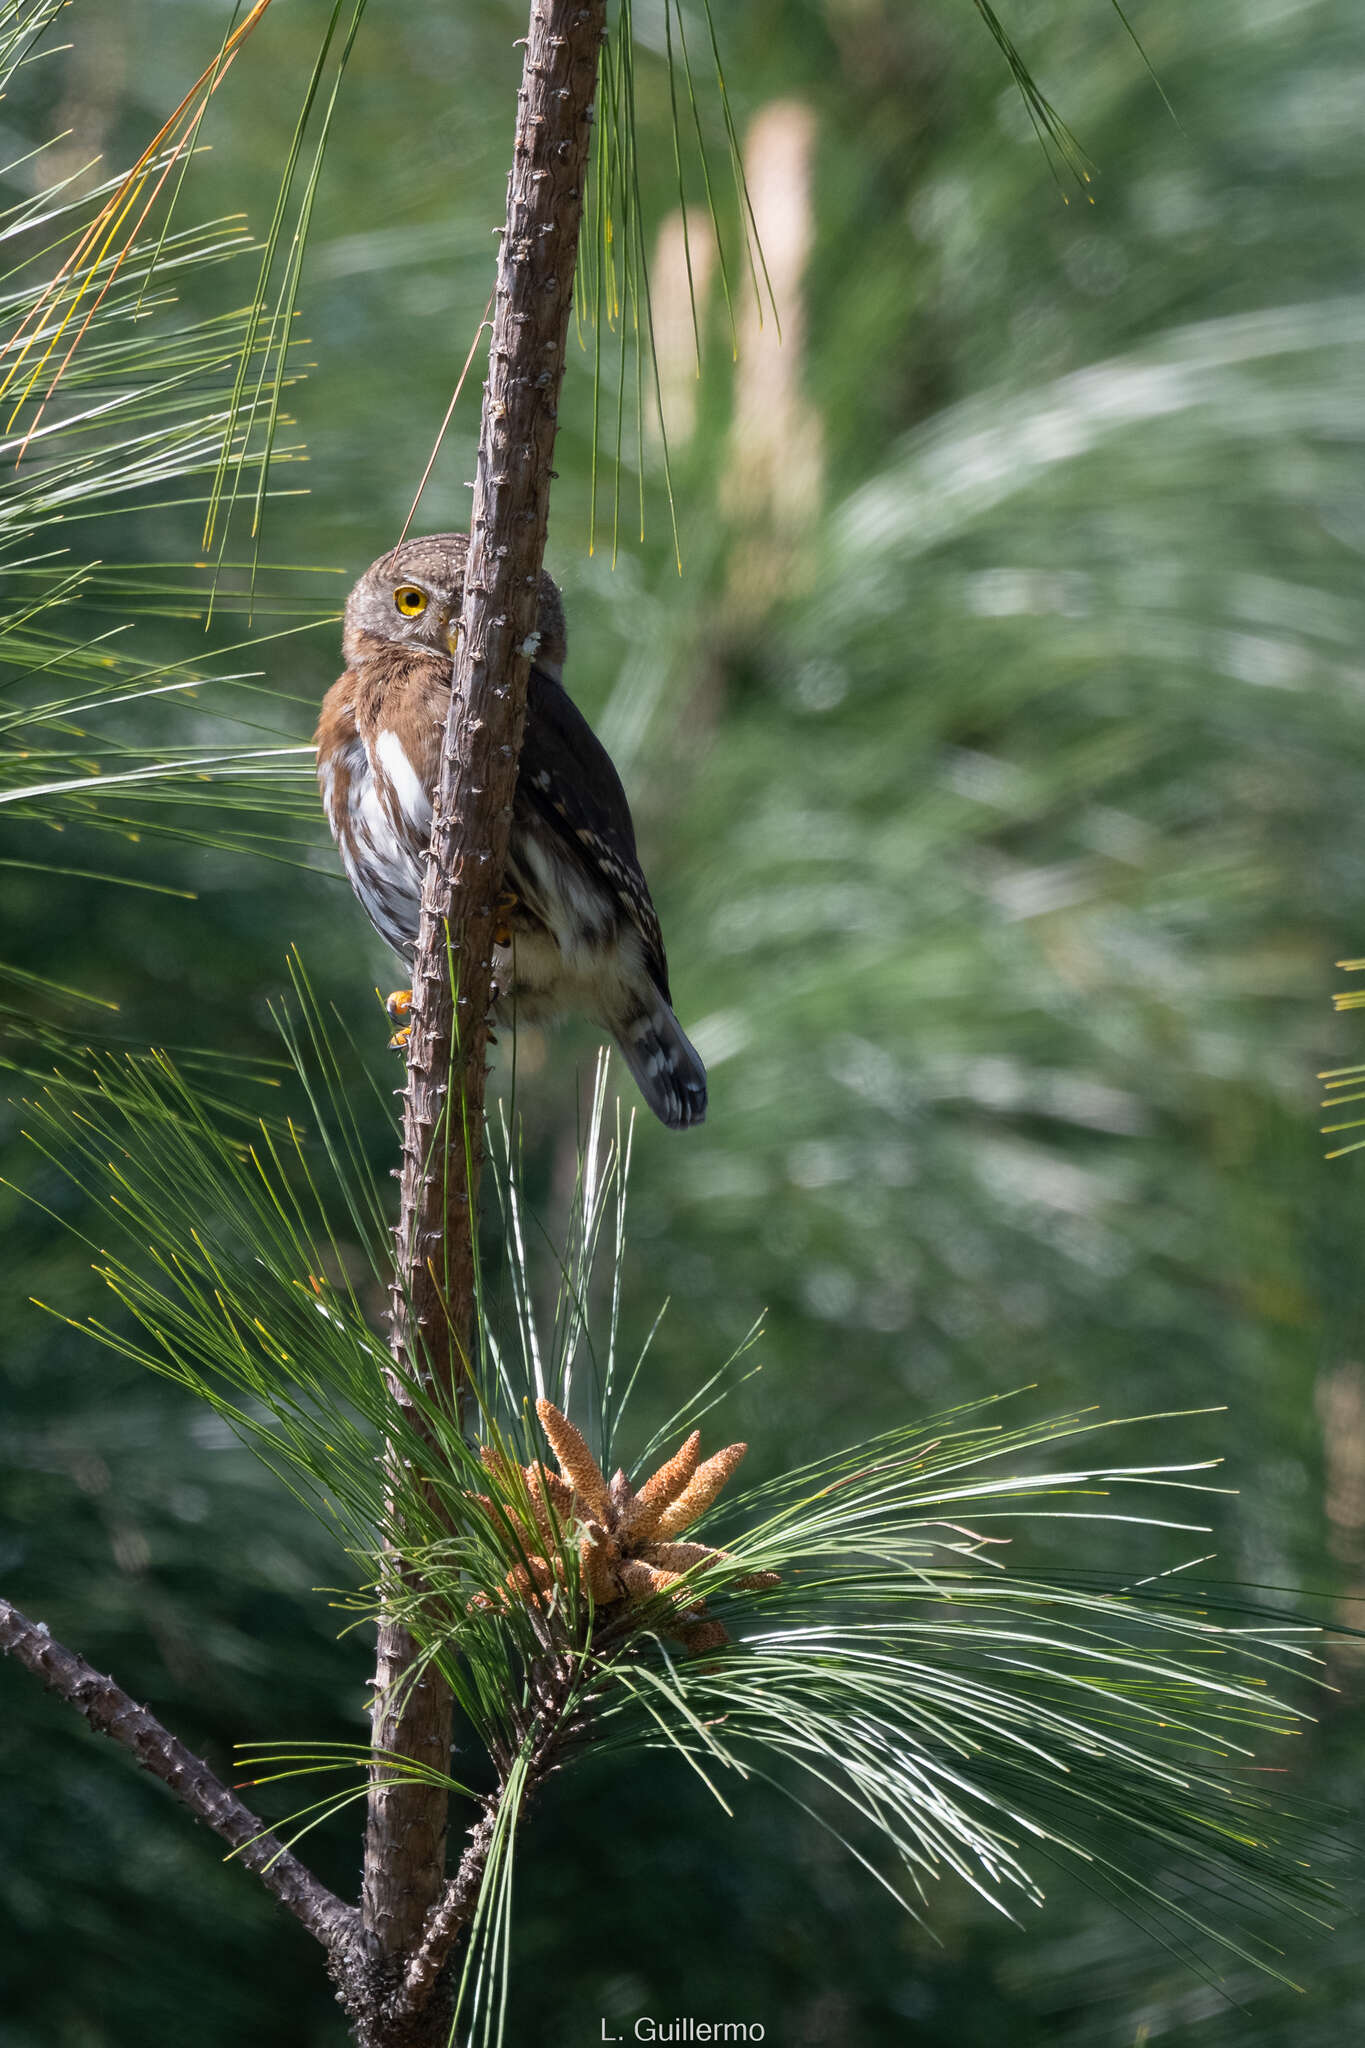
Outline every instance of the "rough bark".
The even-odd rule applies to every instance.
[[[497,899],[507,851],[548,516],[551,471],[606,0],[533,0],[520,95],[473,496],[470,556],[414,968],[391,1342],[402,1372],[418,1375],[458,1422],[473,1327],[474,1257],[492,951]],[[365,1851],[365,1927],[389,1957],[416,1950],[443,1894],[447,1798],[439,1787],[381,1782],[375,1777]],[[444,1770],[450,1748],[450,1701],[434,1671],[408,1688],[415,1648],[406,1630],[391,1622],[381,1627],[375,1745]]]
[[[353,1945],[361,1936],[360,1914],[322,1886],[212,1770],[113,1681],[53,1638],[45,1624],[33,1622],[0,1597],[0,1650],[28,1668],[46,1687],[76,1707],[94,1729],[130,1752],[144,1769],[167,1786],[181,1802],[237,1852],[237,1860],[250,1870],[329,1951]]]

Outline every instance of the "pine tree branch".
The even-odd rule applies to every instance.
[[[111,1680],[53,1638],[45,1624],[34,1622],[0,1597],[0,1650],[25,1666],[53,1692],[73,1705],[95,1729],[129,1751],[143,1768],[167,1786],[183,1804],[237,1852],[237,1860],[259,1877],[264,1885],[332,1955],[349,1950],[361,1939],[361,1915],[324,1887],[203,1762]]]
[[[419,1377],[459,1424],[473,1332],[477,1189],[481,1150],[487,1024],[497,897],[507,853],[548,518],[552,464],[606,0],[532,0],[480,433],[458,654],[438,782],[414,969],[391,1343],[403,1376]],[[387,1955],[413,1950],[443,1889],[447,1794],[438,1784],[388,1779],[374,1783],[365,1845],[364,1923]],[[409,1684],[418,1651],[405,1629],[386,1621],[380,1631],[375,1746],[444,1771],[450,1742],[450,1696],[432,1666]]]
[[[444,1966],[474,1915],[497,1832],[501,1807],[508,1793],[508,1768],[500,1772],[499,1793],[468,1832],[458,1868],[428,1915],[419,1943],[407,1962],[401,1993],[401,2009],[412,2014],[424,2009],[439,1986]],[[572,1734],[582,1732],[579,1691],[582,1646],[567,1656],[562,1643],[546,1645],[545,1655],[529,1671],[530,1691],[540,1702],[528,1731],[529,1743],[511,1827],[525,1812],[542,1783],[556,1766],[562,1748]]]
[[[412,2010],[420,2009],[431,1997],[452,1948],[474,1914],[497,1822],[496,1807],[491,1807],[471,1829],[456,1872],[429,1915],[420,1945],[407,1966],[403,1988],[405,2004]]]

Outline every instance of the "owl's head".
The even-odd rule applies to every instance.
[[[343,636],[344,656],[352,665],[377,651],[375,644],[417,646],[445,655],[453,651],[461,606],[469,540],[465,533],[447,533],[408,539],[372,563],[352,589],[346,606]],[[564,615],[558,588],[548,574],[541,574],[537,628],[540,638],[536,664],[559,678],[566,651]]]

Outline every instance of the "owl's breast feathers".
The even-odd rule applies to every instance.
[[[449,689],[449,664],[438,655],[387,647],[348,670],[324,697],[316,737],[318,779],[328,820],[350,881],[380,935],[400,954],[410,954],[417,936],[424,862],[432,824],[431,793],[435,783]]]
[[[574,1002],[568,983],[596,981],[623,948],[664,999],[671,1001],[662,933],[639,861],[626,793],[605,750],[562,686],[544,670],[532,667],[505,885],[520,899],[511,921],[517,938],[515,978],[524,1016]],[[350,880],[381,936],[401,954],[410,956],[417,938],[422,881],[450,687],[450,662],[436,653],[376,643],[326,694],[316,737],[319,782],[330,825]]]

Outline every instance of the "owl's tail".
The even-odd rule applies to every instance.
[[[706,1068],[667,1004],[657,997],[650,1006],[617,1025],[614,1034],[617,1045],[650,1110],[670,1129],[681,1129],[704,1122],[707,1106]]]

